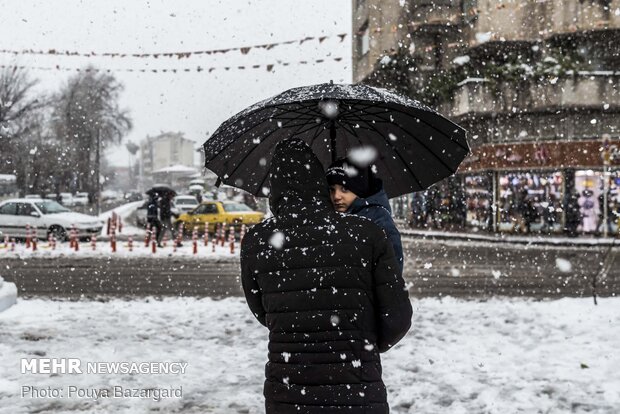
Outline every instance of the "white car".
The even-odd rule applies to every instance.
[[[183,195],[174,197],[173,202],[173,207],[176,207],[177,210],[176,213],[181,214],[186,212],[191,211],[196,208],[199,204],[197,200],[194,196],[188,195]]]
[[[68,193],[64,192],[66,193],[60,193],[61,200],[59,201],[63,204],[62,205],[67,207],[72,206],[74,205],[72,193]]]
[[[0,233],[14,237],[22,238],[26,236],[26,228],[28,224],[32,230],[36,226],[38,239],[46,239],[51,233],[59,240],[66,240],[74,225],[79,238],[101,233],[104,223],[96,217],[74,212],[52,200],[38,199],[8,199],[0,203]]]
[[[84,192],[77,192],[73,198],[73,205],[76,206],[87,206],[88,204],[88,193]]]

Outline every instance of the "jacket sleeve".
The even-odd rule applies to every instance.
[[[385,352],[401,340],[411,327],[412,308],[408,293],[392,247],[381,231],[378,236],[373,251],[373,285],[376,307],[378,330],[378,337],[377,344],[380,352]]]
[[[392,217],[388,211],[384,208],[375,208],[374,217],[373,221],[386,232],[388,238],[394,250],[399,266],[401,274],[402,274],[404,262],[403,261],[403,251],[401,237]]]
[[[255,258],[252,258],[249,252],[249,247],[252,242],[252,238],[249,232],[244,238],[241,247],[240,259],[241,265],[241,281],[247,304],[253,314],[262,325],[266,326],[265,313],[266,313],[262,303],[262,292],[256,280],[253,262]]]

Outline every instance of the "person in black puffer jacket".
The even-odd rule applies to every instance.
[[[393,249],[382,230],[368,219],[334,211],[330,201],[323,168],[309,147],[300,139],[289,139],[276,146],[270,169],[270,206],[274,216],[253,227],[245,236],[241,248],[242,284],[248,306],[259,322],[269,328],[268,361],[265,370],[264,396],[267,414],[325,414],[346,413],[389,414],[386,389],[383,382],[380,355],[396,344],[411,327],[412,308]]]

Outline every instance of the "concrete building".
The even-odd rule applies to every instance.
[[[153,184],[153,172],[175,166],[182,166],[190,168],[194,168],[194,150],[196,143],[189,139],[185,138],[181,132],[166,132],[152,137],[148,136],[140,144],[140,176],[142,183],[141,187],[145,188]]]
[[[437,186],[439,194],[458,191],[466,210],[462,219],[468,225],[491,230],[510,231],[520,228],[523,214],[519,211],[527,200],[536,212],[531,230],[560,232],[571,219],[569,212],[578,196],[578,215],[595,217],[597,222],[592,226],[580,220],[579,232],[603,232],[604,215],[610,220],[620,204],[620,20],[620,0],[353,0],[353,80],[394,89],[425,102],[468,130],[472,154],[465,161],[457,176]]]

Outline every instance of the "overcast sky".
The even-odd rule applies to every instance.
[[[155,135],[163,131],[180,131],[199,144],[226,119],[253,103],[292,87],[329,81],[351,83],[351,0],[263,0],[255,1],[175,0],[142,1],[134,0],[81,1],[73,0],[36,1],[24,0],[0,0],[2,15],[0,27],[0,48],[13,50],[30,49],[103,53],[108,52],[135,53],[179,52],[237,47],[299,39],[309,36],[330,36],[321,43],[316,40],[299,44],[278,46],[269,50],[253,49],[245,55],[238,51],[214,55],[195,55],[187,59],[167,58],[90,58],[67,56],[13,55],[0,53],[0,65],[15,64],[27,66],[77,68],[90,64],[104,69],[193,69],[188,73],[130,73],[118,71],[113,74],[126,86],[120,103],[130,111],[135,127],[126,139],[137,143],[149,135]],[[55,92],[74,72],[33,70],[30,75],[40,80],[39,88]],[[316,64],[280,66],[277,61],[296,62],[303,60],[330,59],[341,56],[343,61]],[[117,165],[127,165],[128,156],[124,146],[109,152],[110,160]],[[272,73],[262,67],[258,69],[224,71],[223,66],[276,64]],[[219,67],[210,73],[195,71],[198,66],[204,68]],[[335,35],[348,33],[343,42]]]

